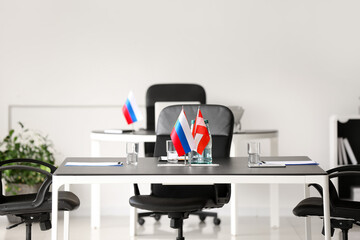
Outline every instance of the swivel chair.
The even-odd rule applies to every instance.
[[[31,233],[32,223],[40,223],[40,229],[43,231],[51,229],[50,215],[52,208],[52,204],[51,193],[49,189],[52,182],[52,175],[56,169],[54,166],[44,162],[32,159],[13,159],[0,162],[0,172],[11,169],[31,171],[40,173],[44,175],[45,179],[37,193],[8,196],[4,196],[2,193],[2,184],[0,184],[0,215],[14,215],[20,218],[22,221],[11,226],[7,227],[8,230],[24,223],[26,224],[26,240],[31,240]],[[71,192],[61,191],[59,193],[59,200],[58,209],[61,211],[71,211],[77,209],[80,204],[79,198]],[[35,166],[41,166],[49,168],[50,172],[44,170]],[[24,165],[20,165],[23,163],[31,163],[33,166]]]
[[[150,211],[160,215],[165,214],[171,219],[170,227],[178,229],[178,235],[177,240],[183,240],[183,220],[188,218],[189,214],[195,213],[205,208],[219,208],[229,202],[231,193],[231,184],[199,185],[173,185],[151,184],[151,195],[141,195],[137,185],[138,184],[134,184],[135,196],[131,197],[129,201],[130,205],[134,207]],[[226,107],[218,105],[200,105],[204,117],[209,120],[210,128],[212,135],[212,154],[215,159],[219,157],[225,158],[229,157],[233,130],[233,113]],[[165,142],[170,139],[170,133],[177,118],[182,108],[182,105],[174,105],[166,108],[160,113],[158,123],[155,149],[154,156],[166,155]],[[189,120],[195,118],[197,110],[199,105],[184,105],[184,109]]]
[[[197,101],[202,104],[206,104],[206,94],[205,90],[202,86],[195,84],[154,84],[147,89],[146,96],[146,130],[155,131],[155,121],[156,123],[155,114],[155,102],[192,102]],[[161,215],[147,212],[138,213],[138,222],[141,226],[145,223],[144,217],[153,216],[157,221],[161,219]],[[144,142],[144,148],[145,156],[150,157],[154,156],[155,143],[150,143]],[[203,221],[207,217],[203,214],[199,217]],[[208,215],[212,216],[213,212]]]
[[[331,180],[329,183],[330,206],[331,230],[331,236],[333,236],[335,228],[339,228],[342,232],[342,240],[348,240],[348,231],[352,228],[353,224],[360,225],[360,202],[348,200],[340,199],[337,191]],[[323,217],[323,210],[322,187],[317,184],[311,184],[308,186],[313,186],[320,193],[321,197],[310,197],[303,200],[299,203],[297,205],[293,210],[294,215],[301,217],[316,216]],[[329,174],[329,179],[340,177],[353,177],[360,178],[360,165],[348,165],[331,169],[326,172]],[[324,235],[324,228],[322,232]]]

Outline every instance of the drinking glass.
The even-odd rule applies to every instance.
[[[137,142],[127,142],[126,145],[126,152],[127,154],[126,163],[130,165],[137,165],[138,161],[139,145],[139,143]]]
[[[175,147],[172,141],[173,140],[167,140],[166,143],[167,159],[168,162],[171,163],[177,163],[178,161],[178,155],[176,151]]]
[[[250,166],[254,165],[258,165],[260,162],[260,143],[258,142],[249,142],[248,145],[248,155],[249,153],[248,161],[248,165]]]

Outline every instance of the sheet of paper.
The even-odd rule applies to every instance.
[[[180,164],[166,163],[162,163],[164,164],[158,164],[156,165],[160,167],[167,166],[179,166],[194,167],[192,166],[197,167],[215,167],[220,165],[218,164],[190,164],[192,165],[186,164],[186,165],[182,163]]]
[[[294,165],[318,165],[318,163],[314,161],[264,161],[266,165],[267,164],[277,164]]]
[[[64,165],[67,166],[92,166],[96,167],[107,166],[121,166],[124,164],[121,162],[68,162]]]
[[[167,161],[167,156],[160,156],[160,161]],[[178,157],[179,162],[180,161],[183,161],[184,159],[184,157],[182,156],[180,157]],[[188,157],[185,158],[188,159]]]

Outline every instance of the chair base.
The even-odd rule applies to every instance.
[[[218,214],[215,212],[198,211],[195,212],[193,212],[189,214],[194,215],[200,216],[199,217],[202,223],[203,222],[204,222],[206,218],[207,217],[211,217],[215,218],[213,220],[214,225],[220,225],[221,221],[218,217]]]
[[[17,215],[17,216],[21,218],[21,222],[7,227],[7,229],[11,229],[20,225],[21,224],[25,223],[26,225],[26,240],[31,240],[32,227],[32,223],[34,223],[39,222],[41,230],[43,231],[51,229],[50,213],[37,213],[39,214],[35,214]]]
[[[218,218],[218,214],[215,212],[197,211],[195,212],[191,212],[190,215],[195,215],[199,216],[199,219],[203,222],[205,221],[206,217],[211,217],[215,218],[213,220],[214,225],[218,226],[221,222],[221,220],[222,219]],[[138,213],[138,220],[137,220],[140,225],[142,225],[146,222],[145,221],[144,217],[152,217],[157,221],[159,221],[160,220],[162,215],[168,215],[167,213],[153,212],[140,212],[142,213]]]

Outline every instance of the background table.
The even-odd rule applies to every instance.
[[[140,158],[137,166],[129,165],[125,165],[122,167],[71,167],[65,166],[66,162],[71,161],[75,162],[80,161],[125,161],[125,158],[70,158],[66,159],[53,175],[52,218],[53,225],[52,240],[57,240],[57,226],[58,214],[57,207],[58,191],[61,185],[67,184],[137,183],[191,184],[205,184],[222,183],[241,184],[247,183],[258,184],[295,184],[293,183],[303,184],[316,183],[322,186],[324,190],[324,214],[325,230],[326,234],[325,239],[330,240],[330,227],[328,177],[327,173],[317,165],[311,165],[289,166],[285,168],[247,168],[247,157],[214,159],[214,163],[221,165],[217,167],[198,167],[182,166],[178,167],[174,166],[159,167],[157,158]],[[237,205],[238,199],[237,189],[232,187],[231,208],[231,235],[238,235],[238,209]],[[136,209],[129,206],[131,210],[130,213],[130,232],[131,236],[136,235],[137,214]],[[282,160],[308,160],[308,157],[263,157],[263,160],[273,161]],[[64,237],[68,237],[68,225],[65,231]],[[305,190],[305,197],[308,197],[309,192]],[[67,220],[63,223],[69,225],[69,221]],[[306,227],[310,226],[308,221]],[[309,237],[309,228],[307,231]]]

